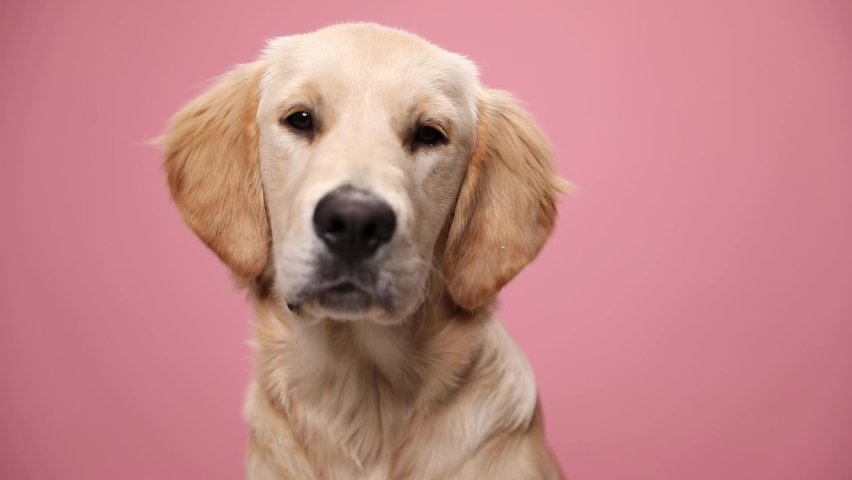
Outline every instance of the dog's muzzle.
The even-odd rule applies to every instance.
[[[390,299],[376,291],[377,266],[374,260],[379,250],[393,239],[397,225],[397,218],[392,208],[385,200],[374,194],[348,187],[342,187],[329,192],[318,202],[313,215],[313,225],[315,234],[322,242],[326,250],[318,261],[318,277],[315,285],[309,288],[308,296],[327,309],[349,312],[366,311],[376,302],[388,309],[390,305]],[[292,311],[299,312],[299,303],[288,304]]]

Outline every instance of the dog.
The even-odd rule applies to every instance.
[[[563,473],[546,441],[536,384],[529,362],[494,314],[496,294],[541,252],[554,227],[558,197],[571,186],[558,176],[547,138],[528,112],[509,94],[482,86],[475,63],[411,33],[371,23],[349,23],[271,40],[256,61],[236,66],[174,115],[160,138],[170,195],[184,222],[231,271],[238,287],[246,290],[255,314],[256,366],[243,413],[251,431],[246,453],[246,477],[251,480],[294,479],[563,479]]]

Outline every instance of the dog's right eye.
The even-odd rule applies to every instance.
[[[281,123],[288,125],[295,129],[305,131],[313,129],[313,121],[311,116],[308,112],[300,111],[281,119]]]

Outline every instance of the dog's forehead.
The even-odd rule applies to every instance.
[[[266,89],[294,89],[309,84],[314,88],[339,95],[364,96],[374,93],[397,95],[401,92],[408,96],[441,93],[457,100],[467,100],[473,96],[478,85],[478,73],[474,63],[462,56],[443,49],[415,35],[402,31],[370,24],[344,24],[301,35],[277,38],[270,42],[263,56],[268,68],[264,81]]]

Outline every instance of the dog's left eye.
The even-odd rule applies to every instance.
[[[415,142],[431,146],[446,140],[446,138],[440,131],[433,127],[427,126],[422,126],[417,131],[415,137]]]

